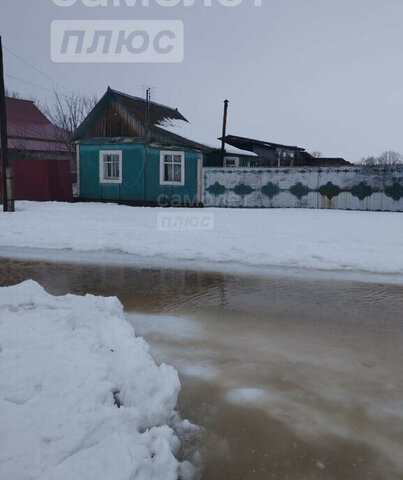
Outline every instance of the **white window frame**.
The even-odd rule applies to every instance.
[[[231,168],[235,168],[239,167],[239,161],[240,161],[239,157],[231,156],[227,156],[225,157],[224,158],[224,163],[225,167]],[[227,165],[227,161],[230,160],[230,161],[234,160],[234,165],[232,166]]]
[[[160,185],[164,185],[183,186],[185,185],[185,151],[160,151]],[[180,156],[181,158],[181,181],[167,181],[164,179],[165,175],[165,155]]]
[[[99,150],[99,177],[100,183],[118,184],[122,183],[122,150]],[[103,175],[104,175],[104,155],[117,155],[119,158],[119,179],[105,179]]]

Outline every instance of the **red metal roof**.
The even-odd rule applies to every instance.
[[[8,140],[9,148],[42,151],[67,152],[68,148],[63,142],[69,138],[68,132],[52,124],[42,112],[38,108],[33,101],[12,98],[6,97],[7,120]]]

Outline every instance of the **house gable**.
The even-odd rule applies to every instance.
[[[84,138],[105,137],[147,137],[147,123],[150,129],[164,119],[171,118],[186,120],[177,110],[152,102],[147,103],[147,101],[138,97],[133,97],[108,88],[105,94],[83,122],[78,128],[72,137],[72,141],[77,141]]]
[[[84,138],[105,137],[130,137],[145,136],[146,131],[145,126],[114,97],[111,93],[112,91],[108,90],[98,103],[74,133],[71,141],[77,141]]]

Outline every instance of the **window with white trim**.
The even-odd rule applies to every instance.
[[[185,152],[161,151],[160,156],[160,185],[176,185],[183,186],[185,183]]]
[[[122,151],[114,150],[101,150],[100,153],[100,183],[122,183]]]

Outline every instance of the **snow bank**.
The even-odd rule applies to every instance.
[[[17,212],[6,214],[0,213],[0,247],[55,249],[68,249],[79,252],[101,252],[106,260],[108,254],[124,253],[137,255],[155,262],[170,261],[177,265],[178,261],[186,261],[196,267],[204,262],[214,263],[220,269],[227,265],[233,268],[240,266],[253,267],[257,272],[262,267],[287,267],[337,271],[356,271],[391,274],[403,274],[403,217],[400,213],[290,209],[182,209],[136,208],[112,204],[90,203],[51,203],[17,202]],[[214,220],[214,228],[210,230],[197,230],[180,231],[159,229],[159,215],[183,215],[187,218],[200,214],[211,214]]]
[[[14,480],[81,480],[128,480],[173,480],[177,478],[180,465],[174,455],[180,445],[172,427],[185,428],[190,422],[180,422],[174,411],[180,386],[177,371],[163,364],[158,367],[148,353],[148,347],[143,339],[134,337],[133,327],[123,319],[122,306],[116,298],[67,295],[63,297],[51,297],[37,282],[27,281],[16,286],[0,288],[0,478]]]

